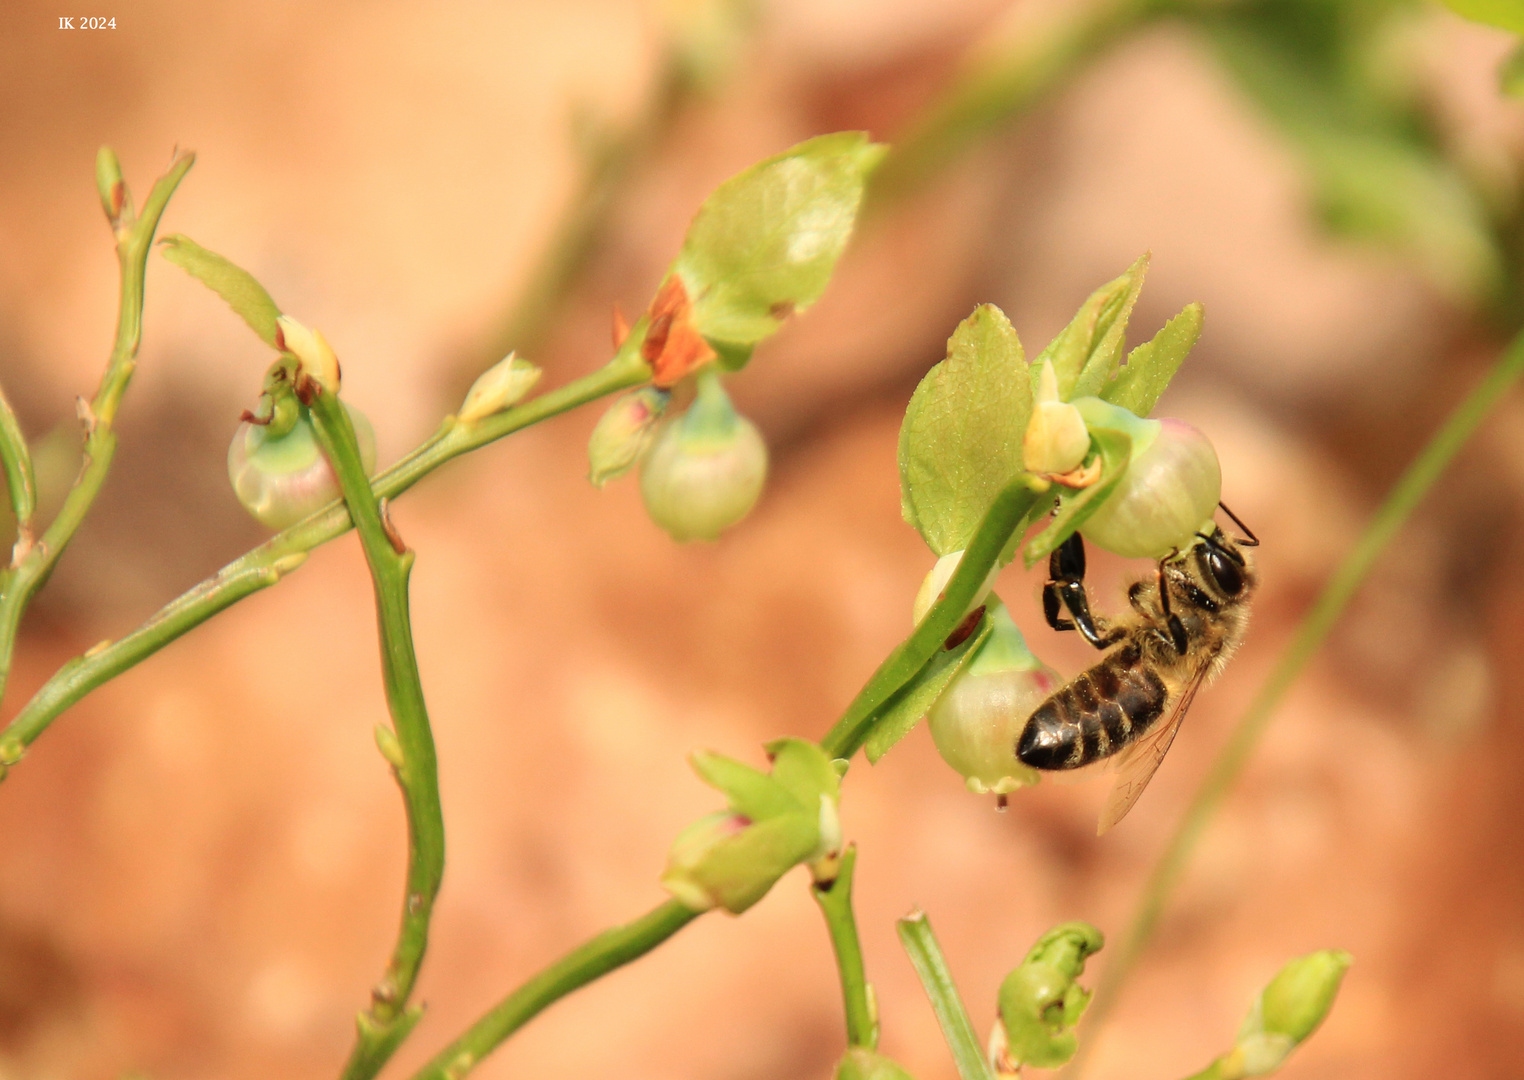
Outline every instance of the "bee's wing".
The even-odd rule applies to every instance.
[[[1102,835],[1123,819],[1140,797],[1169,750],[1183,718],[1210,671],[1211,663],[1205,663],[1192,675],[1173,705],[1169,714],[1162,723],[1116,757],[1116,777],[1098,822],[1097,835]]]

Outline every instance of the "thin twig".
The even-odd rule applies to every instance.
[[[500,1002],[414,1075],[413,1080],[459,1080],[486,1057],[492,1050],[549,1005],[594,980],[646,954],[688,924],[699,914],[676,900],[669,900],[631,923],[607,930],[543,969]]]
[[[120,402],[133,373],[140,343],[147,259],[158,224],[173,192],[194,162],[194,153],[180,153],[167,173],[155,182],[140,214],[133,219],[122,202],[111,219],[120,273],[119,312],[113,347],[96,394],[90,402],[78,401],[84,436],[82,467],[54,520],[43,533],[0,578],[0,694],[3,698],[20,621],[32,596],[46,580],[83,521],[104,484],[116,447],[114,423]],[[19,758],[20,748],[0,747],[0,768]]]
[[[34,469],[26,440],[14,411],[2,388],[0,388],[0,467],[2,467],[16,528],[16,539],[11,560],[12,566],[23,559],[31,547],[33,522],[36,502]],[[0,579],[0,589],[4,588],[3,579]]]
[[[897,922],[898,934],[931,1003],[962,1080],[994,1080],[993,1074],[925,913],[917,910]]]
[[[829,882],[813,882],[811,892],[824,916],[836,959],[843,995],[848,1045],[872,1050],[877,1047],[878,1027],[866,975],[852,900],[853,877],[857,852],[853,843],[844,850],[835,879]]]
[[[337,502],[285,529],[171,602],[126,637],[66,662],[30,700],[0,736],[0,762],[13,765],[58,716],[96,688],[246,596],[272,585],[302,563],[308,551],[345,533],[352,525],[343,503]],[[448,419],[438,433],[392,467],[376,476],[370,485],[378,498],[394,498],[448,461],[519,430],[602,397],[649,380],[649,367],[639,355],[639,334],[632,334],[626,346],[600,370],[503,412],[464,425]]]
[[[436,754],[412,638],[408,580],[416,555],[399,541],[369,483],[351,422],[336,394],[307,381],[313,392],[310,410],[318,440],[340,482],[343,499],[356,526],[374,586],[386,698],[395,734],[378,732],[403,795],[408,826],[408,865],[400,929],[390,962],[372,993],[371,1005],[357,1017],[357,1040],[342,1075],[343,1080],[368,1080],[379,1072],[422,1015],[422,1007],[409,1002],[427,946],[433,905],[442,880],[445,855],[445,831],[439,791]]]

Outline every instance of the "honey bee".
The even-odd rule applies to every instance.
[[[1160,765],[1199,689],[1221,671],[1242,639],[1257,578],[1247,550],[1259,541],[1224,505],[1223,509],[1246,536],[1231,538],[1219,527],[1197,534],[1192,546],[1161,558],[1155,575],[1133,582],[1127,593],[1133,612],[1112,623],[1091,614],[1084,586],[1084,544],[1077,533],[1052,553],[1044,597],[1045,616],[1055,630],[1076,630],[1097,649],[1110,649],[1101,661],[1060,688],[1031,714],[1015,747],[1019,760],[1036,769],[1053,771],[1078,769],[1114,757],[1117,776],[1099,820],[1098,835],[1106,832],[1129,812]]]

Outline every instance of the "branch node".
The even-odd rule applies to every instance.
[[[390,512],[390,499],[380,498],[377,504],[380,519],[387,538],[397,555],[405,555],[408,549],[393,521]]]
[[[98,425],[98,418],[91,404],[83,396],[76,396],[76,414],[85,431],[87,437],[93,434]]]

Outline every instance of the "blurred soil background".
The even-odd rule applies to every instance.
[[[1209,431],[1223,459],[1226,501],[1260,534],[1263,584],[1248,645],[1196,708],[1146,798],[1115,833],[1092,836],[1103,787],[1043,785],[999,814],[942,765],[922,729],[877,767],[854,766],[843,803],[847,835],[859,843],[858,911],[888,1052],[924,1080],[956,1075],[892,926],[914,904],[930,913],[981,1031],[1002,976],[1054,922],[1083,917],[1118,936],[1153,860],[1253,689],[1393,478],[1504,340],[1485,315],[1403,252],[1331,238],[1312,213],[1305,163],[1189,28],[1165,20],[1130,33],[1013,122],[938,160],[927,183],[874,209],[822,303],[765,346],[731,388],[772,445],[774,473],[754,517],[714,545],[677,547],[645,519],[633,479],[594,491],[582,451],[599,407],[562,417],[446,467],[395,505],[396,522],[419,556],[413,582],[417,642],[439,746],[450,858],[420,992],[430,1009],[389,1075],[404,1075],[518,981],[589,935],[650,908],[670,837],[717,802],[683,760],[701,745],[759,762],[766,738],[820,734],[909,625],[910,600],[933,558],[899,515],[895,442],[908,393],[976,302],[999,303],[1034,354],[1092,289],[1150,249],[1153,267],[1133,324],[1136,343],[1192,299],[1206,304],[1205,336],[1161,408]],[[287,311],[325,331],[344,361],[346,396],[375,421],[384,465],[425,437],[512,332],[504,323],[577,190],[588,144],[641,123],[660,81],[671,13],[633,0],[203,5],[136,1],[77,14],[116,17],[116,31],[59,31],[57,6],[14,0],[0,11],[0,371],[55,499],[72,473],[73,396],[93,392],[115,323],[115,264],[91,180],[96,146],[115,145],[140,199],[177,144],[199,154],[164,222],[253,270]],[[346,535],[275,589],[255,595],[75,707],[0,787],[0,1078],[335,1076],[394,934],[404,861],[402,806],[370,732],[384,716],[369,584],[356,540]],[[1284,1071],[1288,1079],[1524,1076],[1524,745],[1517,659],[1524,644],[1524,411],[1516,392],[1430,497],[1286,704],[1203,846],[1091,1061],[1095,1080],[1184,1076],[1227,1047],[1254,994],[1285,958],[1325,946],[1357,957],[1331,1019]],[[559,384],[607,359],[610,309],[642,310],[702,196],[735,170],[817,132],[860,127],[892,141],[949,82],[976,41],[1017,39],[1081,5],[997,0],[766,0],[724,71],[648,126],[581,275],[533,336],[529,355]],[[120,419],[121,451],[104,496],[26,622],[5,718],[68,657],[125,631],[263,537],[227,489],[224,449],[271,356],[210,293],[155,256],[140,366]],[[477,1070],[480,1077],[826,1078],[842,1045],[838,986],[821,922],[798,871],[741,920],[709,915],[649,957],[553,1008]],[[1508,175],[1524,126],[1494,90],[1505,35],[1419,8],[1412,71],[1452,147]],[[1009,569],[999,586],[1038,652],[1067,674],[1091,661],[1084,644],[1043,628],[1033,576]],[[1098,558],[1093,578],[1108,608],[1135,567]]]

